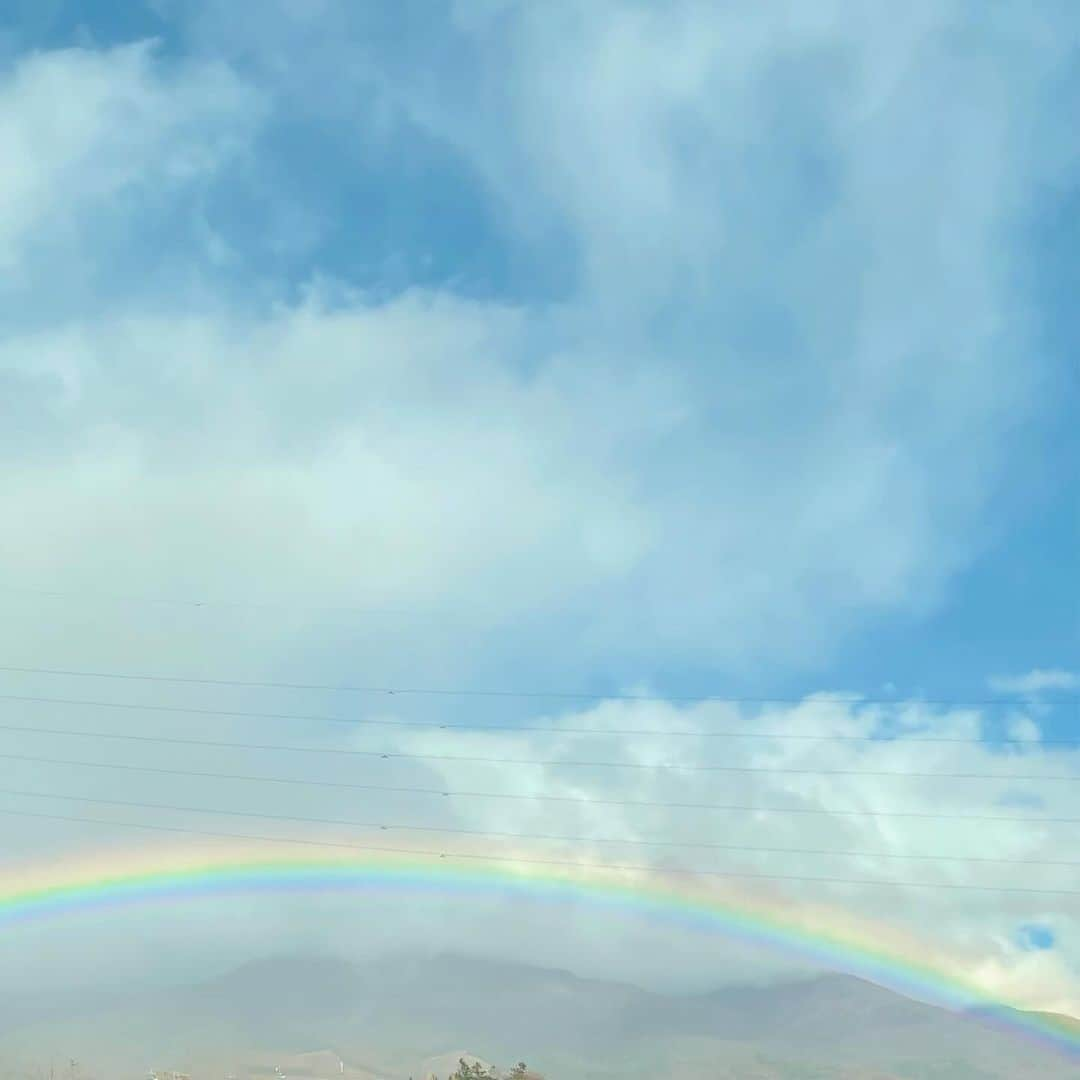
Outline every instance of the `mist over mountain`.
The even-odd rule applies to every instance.
[[[179,1068],[197,1077],[271,1077],[275,1066],[290,1076],[406,1079],[411,1076],[448,1075],[460,1056],[471,1055],[504,1069],[523,1059],[551,1080],[593,1080],[662,1076],[690,1080],[720,1077],[778,1080],[842,1077],[852,1080],[1027,1080],[1035,1071],[1046,1080],[1077,1076],[1077,1062],[992,1027],[976,1016],[951,1013],[844,974],[690,994],[660,993],[617,982],[581,978],[570,972],[446,952],[440,955],[400,954],[360,964],[330,956],[281,955],[249,963],[223,976],[185,987],[98,999],[91,995],[20,1003],[7,994],[0,1017],[0,1059],[11,1076],[34,1075],[26,1070],[75,1059],[82,1077],[143,1078],[152,1068]]]

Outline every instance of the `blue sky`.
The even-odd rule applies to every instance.
[[[1079,19],[1070,4],[808,4],[602,3],[265,1],[257,17],[218,0],[38,3],[0,15],[0,135],[8,165],[0,185],[0,454],[11,479],[2,586],[58,591],[47,604],[22,594],[2,648],[13,664],[337,682],[692,695],[853,694],[985,699],[1031,671],[1080,671],[1080,539],[1076,255],[1080,235]],[[1049,737],[1080,736],[1076,685],[1061,677],[1027,719]],[[122,597],[207,600],[205,609],[123,603]],[[552,710],[550,702],[499,704],[513,718]],[[987,710],[982,730],[996,733],[1016,717]],[[444,701],[444,716],[474,715],[475,704]],[[1016,947],[1013,912],[993,932]]]
[[[1043,951],[1053,948],[1055,940],[1054,932],[1045,926],[1036,925],[1026,925],[1019,928],[1018,934],[1025,948],[1035,951]]]

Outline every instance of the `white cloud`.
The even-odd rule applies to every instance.
[[[990,688],[996,692],[1007,694],[1025,694],[1034,695],[1049,691],[1065,691],[1080,688],[1080,674],[1058,669],[1035,669],[1025,674],[1017,676],[995,676],[989,680]]]
[[[1007,1001],[1074,1012],[1080,1010],[1080,931],[1067,895],[1011,893],[1012,888],[1072,890],[1075,882],[1065,842],[1073,826],[1042,819],[1080,817],[1080,752],[1031,748],[1008,758],[978,740],[981,715],[902,702],[888,708],[812,699],[797,705],[758,710],[713,703],[680,706],[660,701],[609,701],[535,720],[553,732],[453,733],[430,729],[336,728],[322,746],[421,756],[418,760],[290,759],[284,755],[173,747],[169,767],[299,776],[440,790],[555,796],[540,800],[431,797],[197,782],[151,776],[123,778],[126,799],[419,826],[448,832],[366,832],[362,829],[104,807],[6,797],[3,804],[21,809],[141,820],[195,828],[442,850],[475,850],[489,857],[551,859],[775,875],[788,880],[715,883],[716,888],[762,910],[787,911],[792,921],[853,937],[863,933],[904,961],[942,968]],[[442,896],[379,905],[378,921],[334,921],[333,948],[360,954],[400,943],[509,951],[533,960],[658,985],[690,986],[806,970],[807,961],[785,953],[768,956],[730,941],[640,918],[615,919],[582,903],[557,918],[494,894],[460,906]],[[183,933],[199,964],[218,946],[225,960],[271,939],[279,949],[324,942],[321,914],[340,913],[341,901],[311,902],[308,918],[273,899],[243,901],[248,923],[238,937],[231,928],[237,904],[205,901],[202,909],[221,914],[195,927],[187,910],[139,921],[138,950]],[[93,798],[115,798],[114,774],[77,770],[30,765],[12,783],[29,790],[67,790]],[[219,841],[139,836],[102,828],[73,834],[111,866],[109,851],[217,850]],[[106,949],[118,971],[136,961],[135,946],[115,942],[115,931],[131,929],[126,914],[64,952],[67,971],[81,971]],[[1054,926],[1058,947],[1036,957],[1017,943],[1017,927],[1033,922]],[[792,815],[604,803],[713,803],[804,811]],[[51,827],[26,836],[69,838],[46,848],[53,862],[70,856],[72,831]],[[1045,803],[1036,812],[1008,808],[1006,796],[1017,790],[1037,790]],[[499,760],[613,762],[621,767],[501,764]],[[72,723],[71,710],[36,707],[42,725]],[[107,710],[85,710],[79,725],[100,728],[117,723]],[[111,760],[113,747],[65,747],[68,756]],[[866,741],[886,719],[908,734],[894,740]],[[410,713],[360,705],[354,715],[401,720]],[[4,941],[4,956],[12,963],[38,939]],[[288,725],[288,736],[259,731],[260,741],[313,742]],[[715,738],[709,732],[756,729],[769,739]],[[151,715],[141,718],[147,735],[176,724]],[[699,771],[707,763],[759,772]],[[895,888],[842,883],[847,881],[897,881]],[[1016,821],[963,820],[965,815],[1016,817]],[[24,736],[25,754],[49,740]],[[256,737],[250,722],[228,735]],[[482,837],[452,834],[455,829],[503,834]],[[654,733],[632,737],[610,734],[630,729]],[[505,834],[568,838],[515,840]],[[439,760],[440,754],[492,761]],[[660,765],[690,766],[690,771],[648,768]],[[649,847],[648,840],[688,845]],[[49,924],[67,942],[69,930]],[[894,816],[865,816],[871,808]]]
[[[108,253],[72,248],[98,216],[141,199],[163,199],[202,181],[242,148],[260,111],[259,98],[222,64],[169,64],[147,43],[102,51],[81,49],[34,53],[20,58],[0,83],[0,155],[6,163],[0,181],[0,261],[9,291],[31,272],[44,272],[35,250],[45,243],[54,259],[78,257],[93,264]]]
[[[11,507],[0,541],[14,581],[93,594],[149,595],[362,609],[361,629],[375,641],[388,630],[397,636],[375,648],[381,657],[409,642],[410,665],[462,665],[491,628],[532,624],[593,602],[625,580],[657,544],[657,508],[636,497],[632,475],[620,458],[620,443],[651,424],[663,383],[647,379],[601,387],[616,423],[592,424],[591,374],[559,364],[528,380],[507,372],[503,358],[521,348],[530,324],[521,313],[415,294],[382,306],[327,310],[317,300],[264,321],[224,318],[128,318],[11,341],[0,352],[6,368],[31,383],[63,442],[24,462],[10,480]],[[37,630],[10,635],[7,646],[23,654],[84,652],[87,643],[50,620],[33,620]],[[266,664],[301,645],[285,628],[262,627]],[[171,650],[175,664],[197,664],[198,641]],[[99,611],[126,643],[116,654],[135,646],[123,629],[126,615]],[[305,632],[321,638],[328,628],[318,622]],[[393,612],[414,613],[405,627]],[[461,641],[446,641],[447,625]]]

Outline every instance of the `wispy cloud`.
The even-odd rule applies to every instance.
[[[1035,669],[1025,674],[1013,676],[993,676],[988,683],[991,689],[1002,694],[1035,695],[1046,692],[1074,690],[1080,688],[1080,674],[1062,669]]]

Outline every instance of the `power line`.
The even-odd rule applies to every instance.
[[[972,891],[994,893],[1051,896],[1080,896],[1080,890],[1013,886],[997,886],[952,882],[922,882],[777,874],[681,867],[660,867],[641,864],[603,863],[529,857],[503,856],[451,851],[402,848],[298,838],[257,836],[143,823],[0,809],[0,813],[13,816],[225,838],[275,843],[338,848],[360,852],[401,855],[442,860],[479,862],[512,866],[527,865],[556,867],[566,869],[645,873],[656,875],[696,877],[874,887]]]
[[[651,848],[676,848],[760,854],[781,854],[970,863],[1016,866],[1071,868],[1080,867],[1080,861],[1006,858],[985,856],[879,852],[837,849],[802,848],[728,844],[713,842],[527,833],[330,818],[276,814],[263,812],[90,797],[12,789],[0,789],[2,795],[184,813],[192,813],[317,825],[343,826],[377,831],[430,833],[478,838],[571,843],[580,846],[591,844],[617,845]]]
[[[156,712],[236,718],[339,723],[361,726],[426,729],[483,733],[489,732],[576,734],[619,737],[634,736],[718,738],[743,738],[781,741],[842,742],[884,744],[902,739],[905,745],[920,744],[985,745],[987,741],[979,738],[914,736],[905,732],[882,735],[826,734],[731,730],[712,730],[617,728],[582,727],[555,724],[543,725],[510,723],[488,724],[454,723],[345,716],[314,713],[293,713],[224,709],[154,703],[148,704],[34,695],[0,694],[0,701],[102,708],[130,711]],[[994,739],[993,745],[1036,749],[1047,746],[1080,748],[1080,739]]]
[[[123,605],[157,607],[165,606],[215,610],[288,611],[309,613],[403,615],[413,616],[433,613],[434,609],[347,605],[321,605],[275,602],[241,601],[129,595],[88,590],[66,590],[0,585],[0,591],[51,600],[84,599],[97,603],[106,602]]]
[[[631,701],[681,703],[712,703],[757,705],[780,704],[790,705],[811,704],[884,705],[896,707],[919,705],[947,707],[1019,707],[1080,705],[1080,698],[1055,698],[1051,700],[1029,697],[967,698],[925,697],[907,701],[869,695],[769,696],[700,694],[696,695],[674,695],[460,688],[310,683],[212,678],[6,665],[0,665],[1,672],[158,683],[233,687],[343,692],[391,696],[427,696],[467,698]]]
[[[632,762],[601,760],[547,759],[447,754],[405,751],[319,748],[139,735],[0,725],[1,730],[68,736],[76,736],[213,748],[325,754],[358,757],[375,760],[414,761],[554,768],[596,768],[640,771],[748,775],[807,775],[833,777],[872,777],[877,778],[995,780],[1005,782],[1080,781],[1080,774],[1012,774],[965,772],[917,772],[906,770],[825,769],[800,767]],[[99,763],[77,762],[0,752],[0,759],[93,766]]]
[[[539,801],[612,806],[636,806],[675,809],[695,809],[757,813],[901,818],[935,820],[1021,823],[1026,824],[1080,824],[1080,818],[1068,817],[945,814],[919,811],[837,810],[815,807],[772,808],[751,805],[598,798],[593,796],[464,791],[447,789],[277,777],[198,771],[107,762],[87,762],[62,759],[3,754],[0,758],[46,764],[103,769],[137,773],[344,790],[430,795],[442,798],[487,798],[500,800]]]

